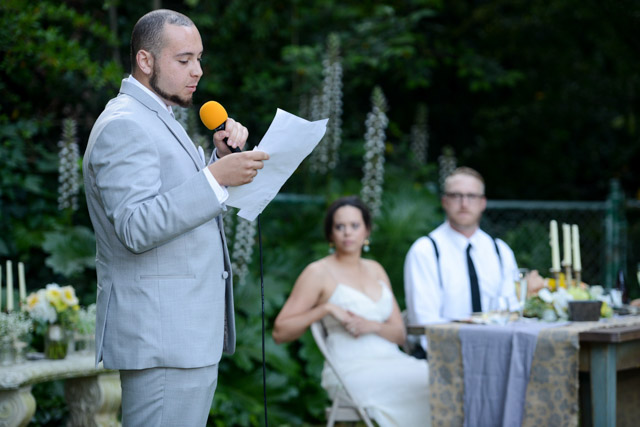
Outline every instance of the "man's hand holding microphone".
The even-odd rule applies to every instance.
[[[263,161],[268,160],[270,155],[262,151],[257,150],[242,152],[244,146],[248,137],[248,130],[240,123],[228,117],[226,110],[218,103],[214,101],[209,101],[200,108],[200,118],[207,128],[214,131],[213,139],[219,159],[208,166],[209,170],[218,183],[223,186],[238,186],[251,182],[263,166]]]

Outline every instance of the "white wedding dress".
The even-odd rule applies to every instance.
[[[327,347],[334,360],[335,367],[353,396],[370,414],[380,426],[414,427],[431,425],[429,401],[429,375],[427,362],[410,356],[401,351],[397,345],[375,334],[367,334],[356,338],[349,334],[333,316],[329,315],[322,320],[327,331]],[[376,301],[358,290],[343,284],[338,284],[328,302],[370,320],[384,322],[391,314],[393,306],[393,295],[385,284],[380,282],[383,290],[380,299]],[[322,376],[322,386],[332,397],[341,388],[332,370],[325,364]]]

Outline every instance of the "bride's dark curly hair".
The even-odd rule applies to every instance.
[[[328,242],[331,242],[331,236],[334,223],[334,213],[340,208],[344,206],[351,206],[360,210],[367,230],[371,231],[371,216],[369,208],[356,196],[345,196],[334,201],[329,207],[326,213],[324,221],[324,229],[325,237]]]

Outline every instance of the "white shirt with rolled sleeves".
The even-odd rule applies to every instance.
[[[483,312],[488,310],[491,297],[504,296],[511,303],[516,303],[514,276],[517,266],[513,252],[503,240],[496,239],[502,262],[498,256],[494,242],[491,236],[479,229],[469,238],[458,232],[445,222],[429,234],[436,242],[439,254],[438,261],[433,244],[428,237],[424,236],[415,241],[406,255],[404,266],[404,277],[405,297],[409,323],[417,325],[448,322],[454,320],[469,318],[472,312],[471,296],[466,255],[467,246],[472,243],[471,255],[478,278]],[[439,262],[442,279],[442,287],[438,270]],[[426,338],[422,338],[422,344],[426,349]]]

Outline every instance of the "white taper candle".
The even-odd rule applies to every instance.
[[[6,295],[7,301],[6,303],[7,307],[7,312],[11,312],[13,309],[13,285],[12,266],[12,262],[8,260],[6,263],[7,289],[7,297]]]
[[[21,305],[26,299],[26,287],[25,276],[24,263],[20,262],[18,264],[18,279],[19,295],[19,299]]]
[[[563,246],[564,248],[562,265],[566,267],[567,266],[571,266],[571,229],[569,224],[563,224]]]
[[[552,269],[555,273],[560,271],[559,246],[558,229],[558,225],[556,220],[550,220],[550,242],[552,258]]]
[[[574,224],[572,227],[572,232],[573,254],[573,267],[576,272],[581,272],[581,262],[580,243],[580,239],[579,234],[578,225]]]

